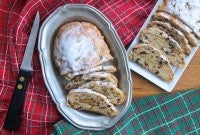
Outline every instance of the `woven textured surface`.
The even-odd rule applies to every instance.
[[[200,134],[200,107],[199,109],[200,103],[200,89],[191,90],[186,92],[179,92],[175,94],[165,94],[157,96],[153,96],[140,99],[133,101],[127,113],[116,125],[109,129],[102,131],[97,131],[99,132],[93,131],[81,130],[75,127],[66,121],[62,120],[55,125],[55,131],[51,133],[56,135],[64,134],[74,134],[78,135],[87,134],[112,135],[110,134],[117,135],[125,134],[134,135],[146,135],[150,134],[155,135],[153,134],[159,135],[163,134],[172,135],[196,135]]]
[[[92,5],[98,9],[110,19],[117,31],[124,45],[128,45],[132,41],[135,36],[155,4],[156,0],[134,0],[130,1],[124,0],[113,0],[109,1],[101,0],[35,0],[0,0],[0,134],[50,134],[50,132],[54,130],[53,125],[57,122],[62,119],[55,106],[45,86],[42,75],[37,48],[37,44],[34,52],[33,59],[33,65],[34,73],[33,77],[29,82],[26,91],[24,107],[23,107],[21,115],[22,121],[19,130],[16,132],[7,131],[3,129],[3,125],[12,95],[17,76],[22,60],[23,55],[25,50],[32,25],[36,12],[39,11],[41,18],[40,26],[46,18],[58,7],[68,3],[80,3]]]

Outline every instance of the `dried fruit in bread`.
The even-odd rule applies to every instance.
[[[191,52],[191,48],[189,44],[188,45],[188,41],[182,32],[172,26],[171,25],[171,24],[166,22],[160,21],[151,21],[148,25],[147,27],[156,27],[164,31],[175,40],[177,41],[180,46],[183,50],[186,55],[189,55]]]
[[[178,67],[184,67],[185,65],[185,56],[183,52],[183,51],[179,45],[173,38],[169,36],[163,31],[156,27],[150,27],[145,29],[141,32],[140,39],[143,43],[148,43],[152,45],[155,48],[159,50],[164,54],[165,54],[168,59],[169,59],[170,63]]]
[[[169,82],[173,80],[174,74],[171,66],[168,60],[161,52],[150,45],[148,44],[136,44],[132,49],[129,54],[129,59],[138,63],[145,68],[157,76],[166,81]]]

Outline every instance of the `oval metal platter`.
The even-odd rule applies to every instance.
[[[80,4],[69,4],[62,6],[57,9],[45,20],[40,29],[38,46],[39,54],[42,70],[44,81],[49,92],[58,110],[63,116],[66,119],[74,125],[79,128],[89,130],[103,130],[111,127],[119,121],[124,115],[127,111],[131,103],[132,97],[132,86],[130,70],[128,66],[127,58],[125,49],[118,35],[110,21],[99,11],[93,7],[88,5]],[[112,54],[115,58],[116,62],[116,66],[118,70],[117,75],[118,80],[120,84],[120,89],[124,92],[126,96],[126,100],[124,104],[116,106],[119,111],[119,113],[113,118],[85,111],[78,111],[68,107],[66,104],[66,94],[64,87],[66,82],[64,78],[60,74],[54,63],[52,55],[53,48],[53,44],[57,30],[63,25],[68,22],[72,22],[73,21],[84,21],[92,23],[98,27],[102,33],[110,49]]]

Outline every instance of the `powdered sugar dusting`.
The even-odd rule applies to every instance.
[[[96,51],[95,47],[91,39],[86,37],[85,35],[78,35],[80,36],[73,35],[68,32],[63,34],[62,34],[57,42],[59,43],[55,49],[55,50],[57,57],[61,59],[60,64],[61,72],[66,72],[77,71],[88,68],[93,67],[100,64],[100,58]]]
[[[60,70],[61,75],[64,75],[70,73],[81,73],[78,71],[88,71],[92,68],[96,67],[103,63],[105,61],[107,61],[113,59],[113,58],[110,53],[110,51],[101,34],[100,31],[98,31],[97,27],[89,23],[83,22],[82,23],[78,22],[71,22],[73,23],[68,23],[60,28],[55,41],[54,52],[54,56],[56,65],[57,65]]]
[[[200,19],[200,13],[199,15],[200,9],[200,1],[198,0],[170,0],[172,1],[168,1],[166,9],[169,13],[176,15],[180,18],[187,24],[191,27],[193,28],[196,33],[200,34],[200,23],[199,25]]]

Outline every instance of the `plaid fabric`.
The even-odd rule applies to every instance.
[[[12,95],[17,76],[25,50],[32,25],[36,12],[39,11],[41,18],[40,26],[46,18],[58,7],[68,3],[82,3],[91,5],[97,8],[109,18],[113,24],[125,46],[127,45],[132,41],[135,36],[155,4],[157,0],[134,0],[130,1],[124,0],[112,0],[108,1],[102,0],[36,0],[0,0],[0,134],[35,134],[50,134],[51,131],[53,131],[53,125],[57,122],[62,119],[55,106],[45,86],[42,75],[37,49],[36,48],[33,57],[33,65],[34,73],[33,77],[29,82],[26,91],[24,107],[23,107],[21,115],[22,121],[19,130],[16,132],[7,131],[3,129],[3,125],[6,115],[7,111]]]
[[[63,120],[54,125],[56,130],[51,134],[56,135],[66,134],[67,135],[71,134],[76,135],[86,135],[90,134],[101,135],[127,135],[125,134],[134,135],[150,135],[148,134],[157,135],[165,134],[168,135],[196,135],[200,134],[200,97],[199,99],[200,93],[200,89],[190,90],[192,91],[183,92],[179,92],[175,94],[165,94],[157,96],[153,96],[136,100],[133,100],[131,106],[126,114],[116,125],[109,129],[102,131],[95,131],[81,130],[75,127],[67,121]]]

